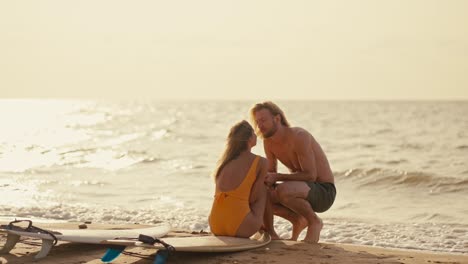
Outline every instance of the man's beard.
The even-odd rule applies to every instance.
[[[276,122],[271,129],[263,134],[263,138],[265,138],[265,139],[270,137],[274,135],[276,132],[278,128]]]

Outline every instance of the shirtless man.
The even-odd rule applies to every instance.
[[[304,241],[311,243],[318,243],[323,223],[316,213],[328,210],[333,204],[336,194],[333,174],[326,156],[319,144],[309,132],[299,127],[291,127],[281,109],[272,102],[263,102],[255,105],[250,112],[253,121],[257,132],[263,139],[265,153],[268,161],[268,173],[264,182],[270,187],[270,195],[266,210],[266,222],[265,228],[274,238],[278,238],[273,226],[273,213],[290,221],[293,225],[292,240],[296,240],[303,229],[307,227],[307,231]],[[277,173],[277,159],[289,169],[289,174]]]

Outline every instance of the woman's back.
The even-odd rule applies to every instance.
[[[220,172],[216,180],[216,191],[227,192],[232,191],[239,187],[245,179],[257,156],[251,153],[246,153],[227,163]]]
[[[250,204],[250,200],[252,187],[257,178],[258,171],[257,167],[260,159],[260,157],[250,153],[228,163],[220,172],[217,179],[215,196],[209,220],[212,232],[217,235],[224,235],[235,236],[238,228],[245,218],[251,211]]]

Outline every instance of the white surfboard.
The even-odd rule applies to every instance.
[[[138,239],[139,235],[141,234],[157,238],[163,237],[165,235],[169,232],[171,228],[169,224],[164,223],[154,227],[135,229],[120,229],[116,230],[110,229],[105,230],[103,229],[80,229],[76,230],[58,229],[47,229],[47,231],[52,233],[58,241],[63,241],[79,243],[96,244],[106,244],[106,241],[120,239],[128,240],[133,239]],[[7,233],[7,240],[0,252],[1,255],[11,251],[22,236],[42,239],[42,245],[41,250],[35,257],[36,260],[47,256],[54,244],[54,237],[49,234],[45,233],[32,232],[23,230],[2,228],[0,232]]]
[[[133,240],[124,240],[120,239],[116,240],[108,240],[104,243],[111,246],[100,260],[106,263],[114,261],[126,247],[141,247],[155,249],[157,250],[154,263],[159,264],[165,263],[168,257],[170,252],[234,252],[258,248],[266,245],[271,242],[271,238],[268,233],[258,233],[250,238],[241,238],[221,236],[173,237],[159,238],[158,240],[147,243]]]
[[[164,242],[172,246],[176,251],[191,252],[234,252],[258,248],[266,245],[271,242],[271,236],[267,233],[262,234],[258,233],[250,238],[243,238],[223,236],[209,236],[173,237],[159,238]],[[120,240],[109,240],[105,241],[105,244],[114,245],[118,245],[130,247],[141,247],[157,249],[167,249],[164,245],[158,243],[152,244],[147,244],[139,241],[125,240],[118,239]]]

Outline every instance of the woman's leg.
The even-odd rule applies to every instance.
[[[250,211],[244,219],[237,231],[236,236],[241,237],[249,237],[259,231],[263,223],[265,208],[267,197],[266,188],[262,188],[262,190],[258,192],[258,197],[254,202],[250,204]]]

